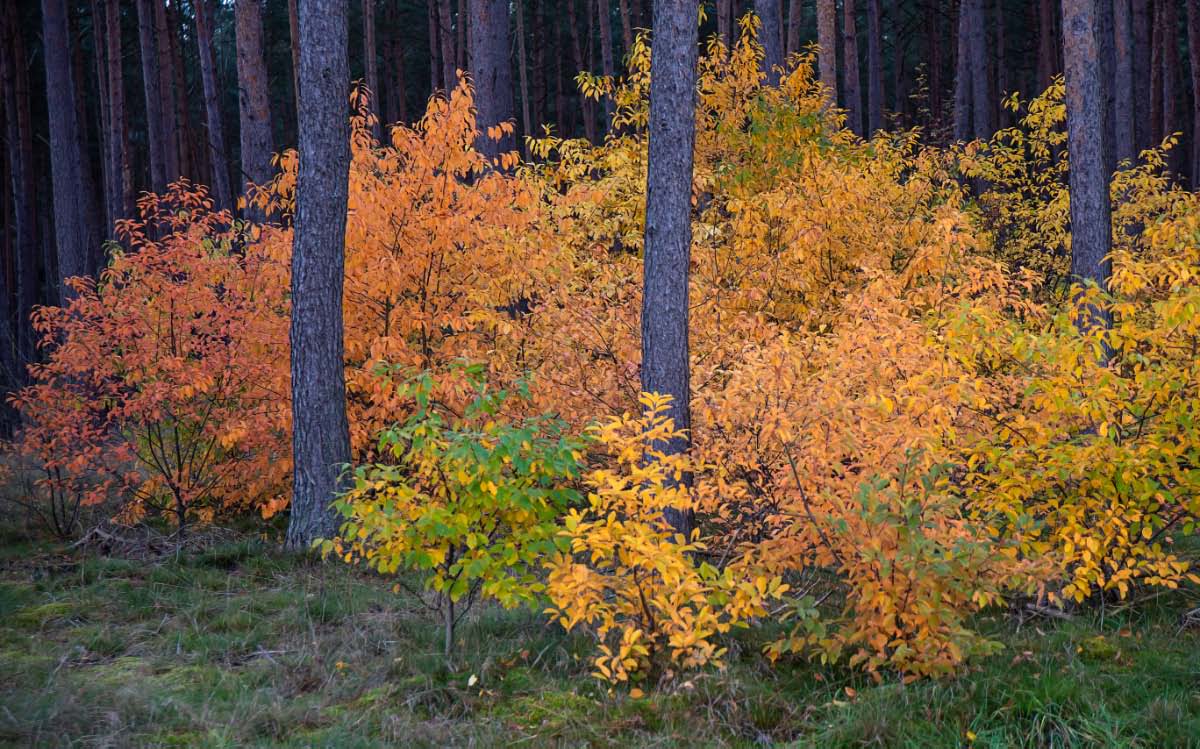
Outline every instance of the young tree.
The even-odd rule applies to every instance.
[[[241,169],[239,193],[247,181],[261,186],[271,178],[271,158],[273,147],[271,129],[266,67],[263,53],[261,0],[235,0],[235,22],[238,74]]]
[[[1109,177],[1104,164],[1103,83],[1100,78],[1100,51],[1097,39],[1097,3],[1105,0],[1063,0],[1063,44],[1068,134],[1070,207],[1070,222],[1072,235],[1071,272],[1076,281],[1092,281],[1105,289],[1112,269],[1107,257],[1111,248],[1111,223],[1109,197]],[[1081,327],[1090,327],[1100,321],[1088,319],[1080,321]]]
[[[836,106],[839,98],[837,75],[837,17],[835,0],[817,0],[817,17],[819,56],[818,60],[820,81],[828,89],[831,103]]]
[[[331,537],[337,527],[331,506],[342,467],[350,461],[349,431],[345,408],[343,321],[343,278],[350,153],[347,103],[349,79],[346,0],[300,0],[299,26],[301,47],[298,165],[292,271],[291,351],[294,479],[287,545],[296,550],[308,548],[316,537]]]
[[[478,129],[483,137],[487,129],[514,119],[511,65],[509,55],[509,24],[507,0],[471,0],[469,30],[471,70],[475,89]],[[487,137],[477,138],[476,147],[491,158],[514,149],[513,137],[508,136],[498,141]]]
[[[754,0],[755,11],[759,18],[761,24],[759,37],[764,53],[762,65],[768,85],[777,85],[779,81],[779,71],[784,63],[782,19],[780,0]]]
[[[698,46],[697,3],[693,0],[654,0],[651,70],[648,171],[645,222],[644,276],[642,310],[642,390],[672,396],[669,415],[678,431],[690,430],[690,400],[688,322],[688,290],[691,235],[691,206],[695,128],[695,87]],[[694,521],[689,511],[670,511],[666,519],[680,532],[689,536]],[[668,455],[687,451],[691,438],[682,437],[656,447]]]
[[[233,203],[218,92],[215,61],[212,44],[212,29],[207,0],[192,0],[196,25],[196,36],[200,63],[205,112],[208,131],[207,136],[208,149],[212,171],[213,195],[216,205],[222,208],[231,208]]]
[[[42,18],[54,215],[54,227],[59,295],[64,302],[74,296],[74,292],[65,282],[69,277],[89,275],[89,252],[98,239],[88,220],[88,209],[94,199],[87,193],[90,180],[85,179],[84,170],[87,163],[81,150],[73,78],[66,0],[42,0]]]

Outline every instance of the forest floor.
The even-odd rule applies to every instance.
[[[732,641],[726,670],[702,672],[636,699],[622,693],[612,695],[587,672],[588,642],[531,613],[480,607],[460,632],[459,651],[450,665],[441,657],[440,629],[410,594],[393,594],[387,581],[337,563],[322,564],[281,554],[257,540],[233,540],[200,552],[152,562],[100,557],[0,538],[0,744],[47,746],[586,746],[1045,747],[1099,746],[1200,747],[1200,630],[1181,626],[1184,614],[1200,605],[1196,588],[1157,595],[1124,608],[1019,622],[1010,612],[996,612],[977,623],[1005,647],[955,678],[904,685],[895,676],[877,684],[861,673],[795,661],[769,667],[760,652],[768,633],[753,630]]]

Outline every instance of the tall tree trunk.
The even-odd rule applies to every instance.
[[[993,110],[992,121],[1000,127],[1006,127],[1008,120],[1008,111],[1003,105],[1003,99],[1009,90],[1008,75],[1008,66],[1006,58],[1006,25],[1003,0],[994,0],[993,10],[995,34],[995,53],[993,57],[995,72],[995,91],[991,98],[991,102]]]
[[[195,172],[194,140],[191,122],[188,92],[181,43],[182,21],[179,9],[181,0],[170,0],[167,10],[169,30],[168,37],[169,49],[172,61],[173,84],[175,92],[175,100],[180,175],[193,180]]]
[[[1136,143],[1139,151],[1153,146],[1152,129],[1145,114],[1150,110],[1151,72],[1153,9],[1152,0],[1132,0],[1134,81],[1135,119],[1134,123]]]
[[[379,103],[380,92],[378,66],[378,50],[376,42],[375,15],[375,0],[362,0],[363,50],[366,85],[370,93],[369,102],[369,109],[375,119],[372,129],[374,138],[378,141],[382,141],[382,131],[380,123],[380,118],[382,113]]]
[[[734,42],[733,0],[716,0],[716,6],[718,34],[727,51],[732,49]]]
[[[300,0],[300,36],[301,40],[299,154],[291,279],[292,309],[290,332],[294,475],[292,502],[286,544],[294,550],[306,550],[316,538],[332,536],[338,524],[330,505],[339,487],[339,471],[351,458],[345,403],[343,330],[343,276],[350,154],[347,103],[349,78],[346,0]]]
[[[579,34],[575,5],[575,0],[565,0],[567,5],[568,23],[572,44],[572,51],[575,64],[574,74],[588,69],[584,57],[584,53]],[[591,98],[580,96],[585,136],[591,142],[596,142],[595,121],[593,105]],[[591,0],[583,0],[586,5]],[[574,79],[574,75],[570,78]]]
[[[101,0],[91,0],[91,6],[93,33],[93,61],[97,76],[97,84],[99,112],[99,135],[98,140],[100,159],[102,188],[99,192],[103,198],[101,234],[103,239],[112,236],[115,215],[113,210],[115,181],[112,173],[109,156],[110,150],[108,140],[112,131],[112,122],[111,99],[108,92],[107,61],[107,50],[104,42],[105,9]]]
[[[153,0],[136,0],[143,85],[146,111],[146,122],[149,150],[151,185],[154,192],[164,193],[168,179],[165,152],[165,134],[163,130],[163,102],[158,70],[159,60],[157,45]]]
[[[619,0],[619,10],[621,18],[624,49],[624,54],[628,55],[633,46],[634,40],[634,33],[632,20],[629,8],[628,0]]]
[[[0,60],[4,91],[5,135],[13,197],[13,212],[15,279],[14,313],[16,318],[17,353],[21,364],[33,362],[36,352],[36,338],[30,323],[30,314],[38,299],[38,259],[40,252],[38,239],[37,182],[35,176],[30,90],[23,30],[18,20],[16,4],[12,3],[0,12],[0,24],[4,25],[0,38]]]
[[[219,208],[233,208],[232,190],[230,186],[228,162],[223,129],[212,44],[212,31],[209,13],[208,0],[192,0],[195,13],[196,31],[206,117],[208,150],[211,167],[215,205]]]
[[[613,49],[611,8],[608,0],[596,0],[601,51],[601,57],[603,74],[609,78],[615,80],[615,67],[613,57]],[[613,113],[613,100],[610,95],[603,98],[604,118],[604,129],[606,133],[611,128]]]
[[[443,82],[448,95],[451,90],[457,85],[456,70],[457,65],[455,49],[452,12],[450,0],[438,0],[438,24],[440,37],[439,41],[441,52]]]
[[[1116,171],[1117,165],[1116,149],[1115,73],[1115,38],[1113,0],[1098,0],[1095,7],[1095,41],[1100,61],[1100,75],[1102,100],[1102,123],[1104,130],[1104,161],[1106,172],[1110,176]]]
[[[653,21],[647,194],[646,201],[643,302],[641,326],[642,338],[641,390],[672,396],[669,414],[678,430],[690,432],[690,397],[688,327],[688,290],[691,235],[691,205],[695,127],[695,85],[698,45],[695,0],[655,0]],[[670,508],[663,512],[666,519],[678,532],[689,538],[694,522],[691,512]],[[689,436],[655,446],[665,454],[679,454],[689,449]]]
[[[90,125],[92,121],[88,92],[93,88],[85,59],[83,35],[81,31],[81,6],[74,4],[69,7],[68,31],[71,41],[72,81],[75,87],[74,97],[76,112],[78,147],[82,162],[80,171],[83,184],[83,191],[78,198],[84,202],[86,224],[92,234],[88,247],[87,274],[94,276],[98,274],[103,250],[101,243],[104,223],[103,192],[97,182],[92,158]]]
[[[181,176],[180,157],[181,146],[179,138],[180,130],[177,118],[176,99],[183,92],[177,92],[174,85],[174,62],[168,32],[168,17],[164,0],[152,0],[155,20],[155,31],[158,63],[159,88],[163,99],[161,107],[164,159],[167,183],[173,182]]]
[[[884,97],[881,7],[880,0],[867,0],[868,44],[868,135],[883,129],[883,101]],[[899,59],[895,63],[896,70],[900,68]]]
[[[863,134],[861,84],[858,51],[855,0],[843,0],[843,44],[845,101],[844,106],[846,111],[847,125],[853,132],[859,135]]]
[[[65,0],[42,0],[42,17],[54,214],[54,224],[59,296],[64,301],[73,297],[74,293],[65,283],[68,278],[87,275],[90,250],[96,239],[96,232],[88,224],[88,208],[93,198],[86,193],[88,181],[83,173],[87,163],[81,151],[75,101],[75,89],[71,67],[71,50]]]
[[[567,88],[565,82],[567,75],[564,59],[567,53],[563,30],[563,24],[557,21],[554,25],[556,45],[555,53],[555,119],[557,127],[557,134],[561,137],[569,137],[574,134],[569,112],[575,112],[574,108],[568,110],[567,101]]]
[[[970,26],[970,40],[969,47],[972,84],[973,134],[976,139],[988,139],[994,132],[991,115],[991,92],[989,82],[989,75],[985,9],[984,0],[963,0],[970,6],[972,22]]]
[[[299,112],[299,81],[300,59],[300,37],[298,15],[298,0],[288,0],[289,28],[289,36],[292,67],[293,100],[295,105],[297,117]],[[434,48],[431,52],[431,60],[436,59],[436,51]],[[433,66],[431,61],[431,71]]]
[[[933,4],[927,4],[926,9],[926,43],[928,58],[928,82],[930,115],[935,126],[941,123],[943,114],[943,94],[942,75],[944,64],[942,54],[942,15]]]
[[[1154,2],[1151,51],[1150,74],[1150,131],[1151,145],[1156,147],[1160,145],[1165,135],[1163,128],[1163,86],[1164,82],[1163,69],[1163,33],[1162,16],[1163,6],[1162,2]]]
[[[542,0],[533,0],[531,32],[530,37],[533,43],[532,58],[533,65],[531,79],[531,124],[535,131],[546,121],[547,93],[547,64],[546,59],[548,42],[546,34],[546,15]]]
[[[466,71],[471,70],[469,59],[469,46],[466,36],[470,23],[469,10],[467,6],[469,0],[458,0],[458,9],[455,17],[456,51],[456,68]]]
[[[241,167],[239,190],[248,182],[257,185],[266,184],[272,177],[271,156],[273,151],[266,67],[263,53],[261,0],[235,0],[235,23],[238,78]],[[264,218],[260,211],[247,208],[247,215],[257,220]]]
[[[427,0],[427,20],[429,35],[430,65],[429,63],[431,92],[435,92],[446,89],[443,77],[444,67],[441,63],[442,55],[440,40],[438,5],[438,0]]]
[[[830,101],[835,107],[839,100],[837,73],[837,17],[835,0],[817,0],[817,15],[819,55],[818,60],[820,81],[829,92]]]
[[[509,24],[507,0],[471,0],[469,28],[470,56],[476,91],[477,124],[480,134],[476,141],[476,146],[480,152],[492,158],[513,150],[515,143],[510,135],[496,140],[486,136],[486,129],[515,119],[512,91],[512,76],[509,52]]]
[[[520,94],[522,109],[522,141],[532,135],[532,127],[530,109],[525,37],[523,0],[515,0],[514,4],[516,19],[517,47]],[[527,146],[522,147],[527,159],[529,154]]]
[[[1038,93],[1044,91],[1050,84],[1057,72],[1057,47],[1055,29],[1055,15],[1054,0],[1039,0],[1038,33]]]
[[[388,124],[399,122],[407,123],[408,117],[406,95],[406,79],[404,54],[405,46],[402,42],[396,2],[388,2],[385,7],[386,21],[389,32],[386,37],[385,68],[388,79],[386,86],[387,92],[385,99],[388,106],[386,119]]]
[[[1179,53],[1178,33],[1180,29],[1177,0],[1162,0],[1162,114],[1163,120],[1162,127],[1163,137],[1167,137],[1184,129],[1178,115],[1178,104],[1179,78],[1182,68]],[[1168,168],[1173,175],[1178,177],[1184,169],[1184,145],[1179,143],[1168,152]]]
[[[1104,0],[1063,0],[1063,42],[1069,155],[1070,220],[1072,236],[1071,273],[1076,281],[1092,281],[1105,289],[1112,270],[1107,256],[1111,248],[1111,225],[1108,176],[1104,165],[1103,88],[1099,46],[1097,42],[1098,26],[1097,3]],[[1101,321],[1095,315],[1086,315],[1078,322],[1085,331]]]
[[[803,8],[802,0],[789,0],[787,35],[785,51],[788,56],[799,53],[801,49],[802,35]]]
[[[954,107],[954,138],[959,141],[969,140],[972,135],[972,102],[973,82],[971,72],[970,40],[972,32],[971,27],[972,22],[971,3],[975,0],[964,0],[960,3],[957,31],[957,41]]]
[[[1187,20],[1193,110],[1192,133],[1192,156],[1190,170],[1190,184],[1193,191],[1200,189],[1200,0],[1187,0]]]
[[[1136,109],[1135,94],[1133,17],[1130,0],[1114,0],[1114,76],[1113,84],[1114,100],[1114,155],[1118,161],[1134,162],[1137,157],[1138,143],[1135,130]]]
[[[754,0],[755,11],[761,24],[759,40],[763,48],[764,55],[761,65],[766,78],[767,85],[777,85],[780,78],[779,72],[784,63],[782,19],[780,0]]]

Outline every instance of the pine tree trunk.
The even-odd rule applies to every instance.
[[[480,133],[475,145],[481,153],[493,158],[514,149],[515,144],[511,136],[495,140],[486,136],[487,128],[514,120],[511,65],[509,54],[509,21],[507,0],[471,0],[469,25],[470,55],[476,92],[477,125]]]
[[[1180,85],[1179,78],[1182,68],[1179,52],[1178,35],[1180,29],[1177,0],[1162,0],[1162,127],[1163,137],[1168,137],[1184,129],[1178,115],[1178,102],[1177,95]],[[1177,143],[1168,153],[1167,165],[1170,172],[1177,178],[1183,171],[1185,160],[1183,143]]]
[[[469,58],[469,45],[467,41],[467,30],[470,24],[469,10],[467,6],[469,0],[458,0],[458,6],[457,13],[454,18],[456,39],[455,50],[456,67],[461,70],[467,71],[471,70]]]
[[[927,26],[926,33],[926,45],[929,63],[928,73],[929,105],[932,123],[935,127],[941,123],[943,114],[943,95],[942,74],[944,64],[942,54],[942,15],[931,3],[927,8],[925,17]]]
[[[992,121],[1000,127],[1006,127],[1009,112],[1003,105],[1003,100],[1009,89],[1008,78],[1008,66],[1006,58],[1006,26],[1003,0],[994,0],[993,11],[995,34],[995,54],[993,58],[995,65],[995,90],[991,98],[991,103],[993,112]]]
[[[159,59],[157,45],[153,3],[157,0],[136,0],[140,52],[146,113],[146,124],[149,152],[151,183],[152,190],[157,193],[165,192],[167,181],[167,170],[165,156],[165,134],[163,130],[163,102],[158,71]]]
[[[818,42],[819,50],[819,80],[828,91],[831,104],[836,106],[839,100],[837,73],[837,17],[835,0],[817,0]]]
[[[628,3],[628,0],[619,0],[619,10],[621,17],[624,48],[624,52],[627,56],[633,46],[634,40],[634,34],[633,25]]]
[[[55,254],[58,273],[58,292],[61,300],[67,301],[75,294],[65,283],[68,278],[87,275],[89,256],[96,237],[94,230],[88,224],[88,208],[93,198],[88,195],[84,171],[86,164],[80,145],[75,98],[75,88],[71,67],[71,50],[65,0],[42,0],[42,17],[54,214]]]
[[[1134,162],[1137,157],[1137,141],[1135,128],[1136,105],[1135,100],[1133,16],[1130,0],[1114,0],[1114,80],[1113,84],[1114,100],[1114,155],[1118,161]]]
[[[289,28],[289,36],[292,67],[293,100],[295,105],[297,117],[299,112],[299,82],[300,60],[300,42],[298,12],[298,0],[288,0]],[[436,59],[436,49],[431,51],[431,60]],[[433,66],[431,62],[431,71]]]
[[[457,84],[456,69],[457,65],[455,49],[452,11],[450,0],[438,0],[437,9],[438,13],[439,43],[441,51],[442,72],[443,84],[448,94]]]
[[[297,551],[308,549],[315,539],[334,535],[338,521],[329,506],[339,488],[339,471],[351,458],[345,401],[343,332],[343,276],[350,154],[347,109],[349,78],[346,0],[300,0],[300,36],[301,42],[299,151],[292,265],[291,372],[293,427],[294,483],[286,546]]]
[[[790,0],[789,5],[788,16],[786,48],[786,55],[798,54],[801,50],[802,34],[802,0]]]
[[[542,0],[533,0],[531,31],[530,37],[533,43],[532,57],[531,94],[530,104],[531,114],[531,125],[535,132],[546,119],[547,93],[547,66],[546,57],[548,44],[546,34],[546,15]]]
[[[1187,0],[1187,17],[1193,112],[1192,131],[1192,154],[1190,170],[1190,184],[1193,191],[1200,189],[1200,0]]]
[[[38,300],[38,259],[40,252],[38,237],[37,186],[35,171],[28,67],[22,63],[26,58],[24,39],[14,3],[1,10],[4,33],[0,35],[0,61],[3,65],[0,76],[3,80],[6,142],[13,196],[14,270],[16,333],[16,348],[19,361],[23,364],[34,362],[36,353],[36,338],[28,317]]]
[[[1161,2],[1154,2],[1153,16],[1150,71],[1150,102],[1149,113],[1150,121],[1149,130],[1151,141],[1151,145],[1157,148],[1161,143],[1165,134],[1163,130],[1163,87],[1164,83],[1163,68],[1163,35],[1162,14],[1163,6]]]
[[[1038,49],[1038,93],[1044,91],[1050,84],[1057,72],[1057,47],[1055,29],[1055,15],[1054,0],[1039,0],[1038,33],[1039,44]]]
[[[382,113],[379,103],[380,92],[378,66],[378,50],[376,40],[375,17],[375,0],[362,0],[363,50],[366,86],[369,91],[369,110],[374,116],[376,120],[372,127],[373,136],[378,141],[382,141],[382,129],[379,121]]]
[[[1108,180],[1104,165],[1103,89],[1099,46],[1097,42],[1098,26],[1097,0],[1063,0],[1063,46],[1065,69],[1068,146],[1070,157],[1070,218],[1072,237],[1071,272],[1076,281],[1092,281],[1105,288],[1112,269],[1107,257],[1111,247],[1111,225]],[[1101,321],[1086,315],[1079,323],[1086,330]]]
[[[760,28],[759,41],[763,48],[764,55],[761,65],[766,78],[766,85],[776,86],[780,79],[780,71],[784,63],[782,20],[780,0],[754,0],[755,11],[761,24]]]
[[[843,43],[845,100],[844,107],[846,111],[847,125],[853,132],[859,135],[863,134],[861,84],[859,65],[855,4],[854,0],[843,0]]]
[[[688,289],[691,236],[691,205],[695,127],[695,85],[698,45],[695,0],[656,0],[654,8],[649,125],[649,144],[645,231],[644,278],[641,327],[642,335],[641,390],[673,396],[669,414],[678,430],[690,431],[690,399],[688,325]],[[688,538],[694,523],[691,511],[669,509],[663,513],[670,524]],[[690,439],[686,437],[656,447],[666,454],[678,454],[688,450]]]
[[[178,131],[179,172],[181,176],[193,179],[195,172],[194,139],[191,124],[190,108],[188,104],[188,92],[180,38],[182,26],[179,10],[180,0],[170,0],[167,10],[169,32],[167,36],[172,63],[173,82],[175,93],[176,120]]]
[[[156,45],[158,56],[158,65],[159,87],[162,98],[161,106],[164,160],[167,184],[172,183],[181,176],[180,159],[181,144],[179,138],[180,131],[176,106],[177,92],[174,85],[175,78],[173,60],[168,33],[168,19],[164,0],[152,0],[155,22]]]
[[[970,45],[972,16],[970,9],[972,0],[965,0],[960,4],[957,31],[957,41],[954,108],[954,138],[959,141],[970,140],[972,133],[972,100],[973,84],[971,72],[971,62]]]
[[[238,79],[241,167],[239,192],[246,182],[264,186],[272,177],[271,157],[273,152],[267,74],[264,54],[261,0],[235,0],[235,24]],[[257,220],[264,218],[259,210],[248,210],[247,215]]]
[[[443,79],[443,67],[440,62],[441,58],[440,34],[437,7],[438,0],[427,0],[427,22],[429,33],[430,65],[429,63],[431,93],[440,90],[445,90],[445,83]]]
[[[584,58],[584,52],[579,35],[578,22],[576,15],[575,0],[565,0],[567,6],[568,20],[568,27],[570,31],[575,69],[573,73],[581,72],[587,69]],[[586,97],[580,96],[585,137],[591,142],[596,143],[595,120],[592,100]],[[569,80],[573,82],[575,76],[571,75]],[[591,0],[583,0],[586,4]]]
[[[989,83],[989,73],[985,9],[984,0],[963,0],[971,7],[971,17],[969,51],[971,59],[970,63],[972,82],[973,136],[978,139],[988,139],[993,133],[991,102],[991,91]]]
[[[105,10],[101,0],[91,0],[93,40],[93,62],[96,69],[99,113],[98,143],[100,156],[101,176],[102,218],[101,233],[103,240],[113,236],[113,230],[115,215],[113,211],[115,182],[109,157],[110,150],[108,140],[112,131],[111,98],[108,93],[107,62],[107,50],[104,41]]]
[[[1132,0],[1133,40],[1132,52],[1133,62],[1135,115],[1134,122],[1136,150],[1140,151],[1155,145],[1153,141],[1153,131],[1146,115],[1151,108],[1152,75],[1151,71],[1152,37],[1152,0]]]
[[[718,35],[722,42],[725,46],[727,51],[732,49],[734,41],[733,20],[733,0],[716,0],[716,7],[718,31]]]
[[[532,127],[530,109],[524,22],[524,0],[515,0],[514,5],[516,20],[518,63],[520,94],[522,109],[522,141],[532,135]],[[523,147],[523,151],[528,159],[528,147]]]
[[[883,129],[883,103],[884,99],[881,6],[880,0],[867,0],[868,42],[868,135]],[[895,64],[896,70],[900,68],[899,59]]]
[[[200,64],[207,128],[207,139],[215,206],[219,208],[233,208],[233,195],[230,184],[227,154],[219,103],[215,64],[213,52],[208,0],[193,0],[196,24],[196,34]]]
[[[603,74],[607,77],[615,80],[615,68],[613,56],[612,21],[609,0],[596,0],[600,41],[602,68]],[[603,128],[606,133],[611,127],[614,110],[612,97],[606,95],[603,100],[604,116]]]
[[[386,23],[390,32],[386,36],[385,68],[388,79],[386,85],[387,95],[384,99],[388,105],[386,119],[388,124],[400,122],[407,123],[408,119],[406,95],[406,79],[404,59],[405,46],[402,42],[396,3],[389,1],[386,5]]]
[[[1104,161],[1106,173],[1110,176],[1116,171],[1117,164],[1116,147],[1115,74],[1114,21],[1113,0],[1099,0],[1095,7],[1095,41],[1100,61],[1100,74],[1102,101],[1102,116],[1104,132]]]

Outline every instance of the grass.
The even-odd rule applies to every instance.
[[[9,546],[0,565],[0,743],[24,746],[454,746],[637,746],[992,747],[1200,747],[1200,632],[1179,630],[1179,615],[1200,604],[1197,590],[1170,592],[1124,610],[1080,614],[1068,621],[1037,620],[1020,627],[1000,612],[980,622],[1006,649],[953,679],[904,685],[895,680],[875,684],[859,673],[795,662],[770,667],[759,654],[764,633],[752,631],[729,643],[733,656],[727,670],[698,673],[640,699],[610,693],[587,674],[588,641],[564,633],[535,613],[480,608],[460,632],[459,653],[449,665],[440,655],[440,629],[408,595],[393,595],[385,581],[353,569],[286,556],[250,540],[155,564],[69,555],[45,547]]]

